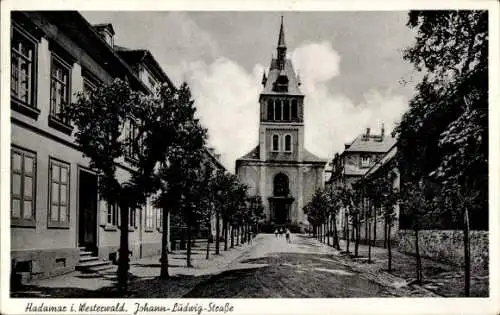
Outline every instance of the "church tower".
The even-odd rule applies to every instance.
[[[287,46],[286,48],[284,26],[282,17],[279,33],[276,58],[272,58],[270,67],[267,76],[264,73],[263,88],[259,98],[260,108],[260,122],[259,135],[260,155],[267,160],[301,161],[302,157],[303,139],[304,135],[303,112],[304,96],[300,90],[300,82],[294,70],[291,60],[286,58]]]
[[[271,230],[277,225],[287,225],[292,229],[298,229],[303,230],[307,224],[303,211],[303,206],[311,199],[314,192],[317,188],[323,187],[323,172],[326,161],[318,158],[304,148],[304,95],[300,89],[300,80],[293,67],[291,60],[287,58],[287,47],[285,39],[285,30],[282,16],[276,51],[276,56],[272,58],[267,74],[264,72],[261,83],[263,87],[259,97],[259,111],[260,115],[258,145],[250,152],[236,161],[236,172],[240,181],[249,187],[249,194],[261,195],[264,205],[267,225]]]

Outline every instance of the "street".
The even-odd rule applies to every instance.
[[[284,237],[280,238],[270,234],[264,234],[257,238],[257,243],[246,253],[230,265],[226,271],[212,276],[198,284],[183,297],[190,298],[320,298],[334,297],[338,298],[349,297],[386,297],[397,295],[390,289],[370,280],[364,275],[355,271],[344,262],[338,252],[304,235],[292,235],[291,243],[287,243]]]

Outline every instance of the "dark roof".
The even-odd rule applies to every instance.
[[[248,153],[244,155],[244,156],[239,159],[243,160],[259,160],[260,158],[260,145],[257,145],[255,148]]]
[[[390,136],[384,136],[383,138],[380,136],[370,136],[366,137],[366,135],[360,135],[355,139],[349,147],[344,152],[365,152],[384,153],[388,152],[392,146],[396,143],[396,139]]]
[[[114,46],[115,50],[118,55],[129,64],[134,68],[139,64],[143,63],[149,66],[148,68],[157,76],[163,81],[167,82],[172,88],[174,85],[158,63],[150,51],[145,49],[132,49],[116,45]]]
[[[13,18],[23,16],[36,25],[46,23],[47,20],[55,25],[70,39],[76,43],[83,49],[89,53],[102,67],[114,77],[127,78],[130,82],[132,86],[142,90],[147,91],[147,87],[140,79],[131,68],[105,41],[98,33],[95,27],[90,24],[79,12],[75,11],[13,11]],[[46,36],[51,40],[57,41],[57,33],[53,32],[47,32]]]
[[[380,168],[381,167],[385,165],[394,159],[397,153],[397,146],[395,142],[394,144],[388,152],[378,161],[366,172],[365,176],[369,176],[377,172]]]
[[[326,159],[322,159],[318,157],[312,153],[310,152],[306,149],[304,149],[303,156],[303,161],[306,162],[324,162],[326,165],[327,161]]]
[[[271,62],[270,69],[268,74],[266,83],[261,94],[276,95],[295,95],[304,96],[300,90],[298,77],[297,77],[290,59],[285,59],[284,74],[288,79],[288,92],[279,92],[273,91],[273,86],[279,75],[281,71],[278,67],[278,60],[274,57]]]

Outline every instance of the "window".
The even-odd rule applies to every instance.
[[[70,103],[70,73],[71,67],[54,54],[52,55],[51,74],[51,82],[50,105],[50,113],[53,117],[57,118],[65,123],[69,123],[63,119],[60,114],[61,114],[62,109]]]
[[[283,120],[290,121],[290,104],[288,100],[284,100],[283,103]]]
[[[293,99],[291,103],[291,120],[296,120],[298,117],[298,104],[297,100]]]
[[[282,106],[281,105],[281,101],[277,100],[276,100],[274,104],[275,115],[274,116],[274,120],[278,120],[277,121],[281,120],[281,110]]]
[[[31,39],[16,28],[13,28],[11,46],[11,95],[14,100],[28,107],[35,107],[35,101],[36,57],[36,44],[35,40]]]
[[[13,148],[11,151],[11,219],[13,225],[22,225],[35,226],[35,199],[36,177],[36,155],[21,149]]]
[[[291,152],[292,150],[292,146],[291,144],[292,140],[292,136],[290,135],[285,135],[284,140],[284,151],[287,152]]]
[[[274,196],[287,196],[289,193],[289,181],[288,177],[284,174],[282,173],[278,173],[274,178],[274,182],[273,180],[274,186],[274,191],[273,189]]]
[[[362,156],[361,159],[361,167],[369,167],[370,165],[370,157],[368,156]]]
[[[274,120],[274,105],[273,100],[268,100],[267,103],[267,120]]]
[[[51,159],[49,162],[49,176],[50,180],[49,193],[49,227],[69,227],[69,197],[70,169],[69,164],[61,162]]]
[[[118,219],[119,209],[117,204],[116,203],[112,204],[113,203],[107,203],[107,225],[113,226],[117,226],[118,224]]]
[[[156,226],[159,231],[163,231],[163,210],[159,208],[156,208]]]
[[[145,229],[148,231],[152,231],[153,229],[153,208],[149,201],[146,205],[145,210]]]
[[[272,138],[272,151],[279,151],[279,135],[273,135]]]

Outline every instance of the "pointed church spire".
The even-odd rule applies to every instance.
[[[285,48],[286,50],[285,37],[283,22],[283,14],[281,17],[281,22],[279,35],[278,44],[278,48]]]
[[[286,52],[287,48],[285,43],[285,39],[283,21],[283,16],[281,16],[281,22],[279,36],[277,50],[277,54],[278,68],[282,70],[284,69],[284,67],[286,56]]]

